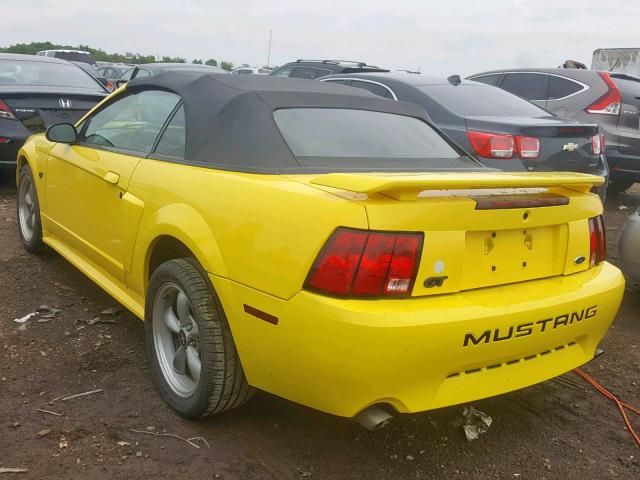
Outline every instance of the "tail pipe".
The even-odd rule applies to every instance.
[[[388,424],[393,418],[393,416],[379,406],[371,406],[358,413],[354,418],[354,420],[366,429],[370,431],[379,430]]]

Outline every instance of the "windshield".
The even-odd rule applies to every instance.
[[[499,88],[480,84],[461,84],[456,86],[443,84],[437,85],[426,85],[417,87],[448,110],[460,116],[510,116],[539,117],[550,116],[548,112],[521,98]]]
[[[456,164],[471,167],[478,166],[471,160],[462,156],[428,124],[418,119],[389,113],[350,109],[312,108],[277,109],[274,113],[274,118],[284,138],[292,152],[303,166],[334,166],[368,168],[374,167],[389,168],[421,168],[426,169],[455,168]]]
[[[92,77],[75,65],[70,64],[34,61],[12,60],[0,60],[0,85],[50,86],[55,87],[71,87],[87,89],[102,93],[104,92]]]

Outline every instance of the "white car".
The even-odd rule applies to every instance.
[[[266,74],[267,72],[266,70],[253,67],[240,67],[231,71],[232,74]]]

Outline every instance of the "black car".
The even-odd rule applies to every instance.
[[[176,72],[201,72],[202,74],[213,73],[230,73],[225,70],[218,67],[200,64],[178,63],[162,63],[141,64],[133,66],[125,71],[117,83],[118,85],[129,81],[135,78],[141,78],[171,71]]]
[[[31,134],[42,132],[50,125],[58,123],[76,123],[86,112],[107,95],[108,91],[88,74],[73,64],[53,57],[15,54],[0,54],[0,168],[15,168],[17,151]]]
[[[374,66],[368,65],[362,62],[339,60],[313,60],[299,59],[294,62],[287,63],[273,71],[270,75],[285,77],[289,77],[309,79],[315,79],[327,75],[345,73],[384,72],[390,71]]]
[[[423,107],[436,125],[461,146],[471,153],[484,165],[508,171],[573,171],[608,176],[608,168],[602,149],[602,138],[595,124],[571,121],[559,118],[521,98],[498,88],[474,81],[462,80],[457,76],[444,79],[417,74],[344,74],[324,77],[320,81],[335,82],[364,89],[381,97],[415,103]]]

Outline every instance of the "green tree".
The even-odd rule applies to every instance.
[[[217,67],[218,65],[218,64],[217,60],[214,59],[210,59],[205,62],[206,65],[213,66]]]
[[[187,62],[186,58],[181,57],[177,57],[163,56],[162,62],[167,63],[185,63]]]
[[[223,61],[220,63],[221,68],[225,70],[229,71],[233,70],[234,66],[233,62]]]
[[[200,59],[193,59],[192,64],[198,64],[202,65],[203,63],[204,62]]]

